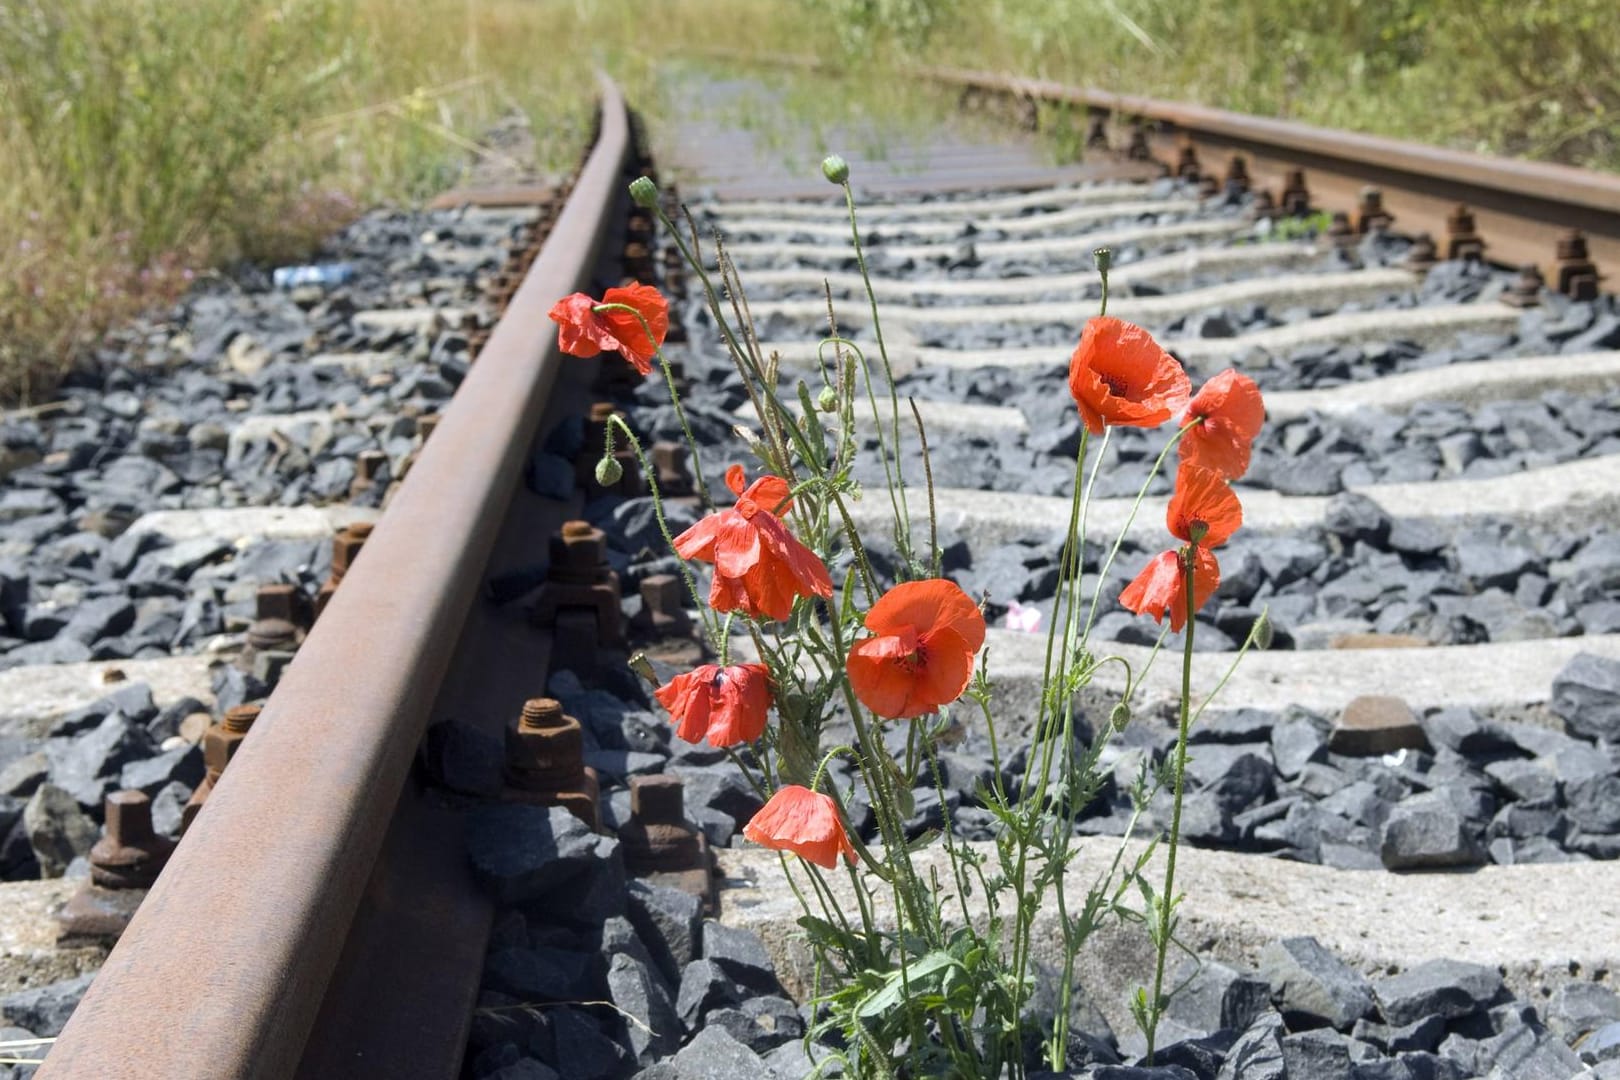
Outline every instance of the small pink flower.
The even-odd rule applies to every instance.
[[[1012,599],[1002,621],[1003,628],[1028,633],[1038,632],[1042,616],[1041,610],[1033,605],[1027,607]]]

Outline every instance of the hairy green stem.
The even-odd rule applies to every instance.
[[[1186,610],[1179,723],[1174,774],[1172,822],[1169,833],[1164,886],[1160,896],[1154,986],[1148,1008],[1147,1050],[1146,1061],[1152,1067],[1158,1025],[1165,1004],[1162,998],[1164,972],[1171,934],[1172,910],[1175,905],[1174,883],[1183,800],[1185,767],[1191,714],[1191,677],[1196,607],[1195,586],[1195,547],[1187,546],[1182,553]]]

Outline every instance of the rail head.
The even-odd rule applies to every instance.
[[[1253,116],[1210,107],[983,71],[943,67],[922,67],[917,73],[942,82],[1162,122],[1182,131],[1291,152],[1304,151],[1348,163],[1535,198],[1614,214],[1620,212],[1620,175],[1590,169],[1462,151],[1360,133],[1332,130],[1294,121]]]
[[[43,1080],[155,1080],[182,1077],[283,1079],[294,1075],[404,784],[455,641],[460,633],[561,360],[547,312],[553,299],[586,285],[604,240],[605,213],[620,192],[632,142],[624,102],[616,86],[602,78],[600,132],[569,199],[517,293],[402,487],[264,709],[254,729],[53,1047],[38,1075]]]

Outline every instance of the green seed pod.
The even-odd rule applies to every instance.
[[[1124,701],[1119,701],[1113,708],[1110,715],[1110,722],[1115,731],[1123,731],[1133,717],[1129,705]]]
[[[1099,247],[1093,251],[1094,265],[1098,272],[1103,273],[1107,273],[1111,267],[1111,261],[1112,257],[1110,249],[1106,247]]]
[[[837,411],[839,404],[839,399],[835,390],[831,386],[826,386],[820,391],[817,401],[817,406],[821,412],[832,413]]]
[[[595,477],[598,484],[605,488],[614,487],[623,477],[623,467],[615,457],[605,456],[599,460],[595,470]]]
[[[629,186],[629,192],[633,201],[636,205],[645,209],[655,209],[658,202],[658,190],[654,182],[646,176],[641,176],[632,181]]]
[[[827,156],[822,163],[822,172],[826,179],[832,183],[841,185],[847,182],[849,177],[849,164],[841,155],[833,154]]]

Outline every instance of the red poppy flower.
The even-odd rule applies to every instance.
[[[668,304],[655,287],[635,284],[627,287],[608,288],[599,302],[584,293],[575,293],[558,301],[549,312],[549,317],[559,324],[559,348],[563,353],[584,358],[592,357],[604,350],[616,350],[643,375],[651,373],[653,360],[668,331]],[[597,311],[598,306],[620,304],[634,309],[641,317],[619,310]]]
[[[1154,557],[1144,569],[1121,593],[1119,599],[1122,606],[1137,614],[1150,614],[1160,623],[1168,613],[1172,631],[1180,631],[1186,622],[1187,612],[1184,570],[1180,550],[1167,550]],[[1194,611],[1200,609],[1219,586],[1220,574],[1218,562],[1214,554],[1202,547],[1193,546]]]
[[[779,789],[744,827],[744,837],[767,848],[792,852],[811,862],[828,869],[836,868],[838,855],[842,854],[852,863],[856,856],[832,797],[795,785],[786,785]]]
[[[1172,534],[1184,541],[1207,549],[1221,546],[1242,524],[1242,506],[1237,496],[1220,473],[1194,465],[1182,464],[1178,472],[1175,488],[1167,510],[1167,526]]]
[[[1265,410],[1260,391],[1253,380],[1228,368],[1210,379],[1190,401],[1184,422],[1197,421],[1182,437],[1179,448],[1182,462],[1215,470],[1230,479],[1241,477],[1249,466],[1252,443],[1264,422]]]
[[[1106,425],[1154,428],[1183,411],[1190,396],[1190,381],[1179,363],[1141,327],[1109,316],[1088,319],[1070,363],[1069,385],[1085,424],[1092,434],[1101,434]]]
[[[974,655],[983,644],[986,630],[982,612],[961,588],[948,580],[936,579],[899,584],[888,591],[868,611],[864,624],[876,634],[854,644],[845,665],[855,696],[878,716],[896,719],[925,715],[958,698],[971,680]]]
[[[714,563],[715,569],[709,600],[716,612],[740,611],[752,617],[766,617],[780,621],[789,617],[796,596],[832,596],[831,578],[821,560],[793,536],[775,514],[790,509],[789,486],[781,478],[765,475],[744,489],[742,467],[733,465],[726,473],[727,484],[738,497],[734,507],[709,515],[675,538],[674,547],[679,557]]]
[[[655,690],[655,696],[678,723],[676,734],[685,741],[697,744],[706,737],[711,745],[718,748],[754,741],[763,734],[771,701],[768,668],[757,662],[723,667],[712,664],[702,665],[673,679]]]

